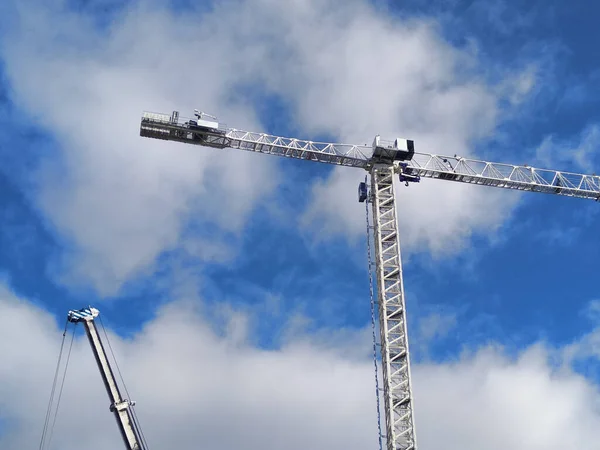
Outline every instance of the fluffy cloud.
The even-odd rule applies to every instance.
[[[225,332],[216,332],[199,309],[184,301],[167,305],[141,332],[126,340],[108,333],[132,397],[138,402],[137,411],[151,447],[196,448],[200,441],[205,448],[239,447],[275,449],[285,445],[293,449],[330,447],[335,449],[375,446],[376,433],[371,362],[364,356],[348,355],[348,347],[363,346],[366,356],[370,343],[362,339],[320,339],[316,342],[298,334],[279,349],[265,350],[250,345],[243,321],[235,319]],[[421,447],[475,450],[512,447],[517,450],[558,449],[572,445],[585,450],[596,447],[595,431],[600,424],[598,387],[563,365],[556,365],[557,352],[538,343],[511,359],[498,347],[485,347],[464,355],[454,362],[415,364],[414,375],[418,434]],[[0,417],[11,426],[0,430],[0,445],[7,450],[34,447],[39,441],[62,330],[47,312],[11,295],[4,287],[0,294],[0,356],[4,362],[0,370]],[[54,437],[55,448],[79,449],[83,438],[90,450],[122,446],[117,428],[107,406],[107,398],[86,339],[79,333],[74,345]],[[84,437],[72,430],[86,430]]]
[[[516,94],[490,85],[479,76],[476,56],[447,44],[432,21],[390,18],[362,0],[320,2],[309,0],[286,2],[264,0],[225,2],[203,12],[192,10],[180,15],[153,3],[135,2],[124,8],[111,23],[98,25],[97,16],[69,9],[64,2],[16,3],[0,47],[14,102],[57,140],[61,152],[45,161],[35,179],[39,189],[34,199],[69,249],[59,267],[65,282],[91,284],[102,294],[115,295],[124,282],[149,270],[160,253],[180,245],[191,217],[222,232],[239,232],[256,204],[273,190],[278,182],[274,158],[229,151],[216,151],[142,139],[137,136],[139,115],[144,109],[187,112],[197,107],[216,112],[238,128],[261,129],[251,106],[237,88],[257,85],[283,98],[291,109],[292,127],[305,136],[326,134],[350,142],[371,142],[373,135],[413,137],[422,151],[468,154],[471,143],[492,133],[499,117],[498,100]],[[475,231],[488,232],[503,222],[517,198],[477,188],[440,183],[425,183],[401,198],[404,238],[409,248],[429,248],[435,252],[459,247]],[[303,226],[310,225],[354,237],[364,229],[361,206],[355,202],[356,183],[365,175],[358,171],[335,169],[330,178],[314,184],[313,201],[304,215]],[[509,73],[503,78],[520,80],[524,74]]]
[[[582,130],[578,138],[564,139],[558,139],[552,135],[547,136],[538,147],[536,151],[536,156],[539,161],[547,167],[553,167],[559,164],[563,165],[568,162],[578,171],[582,170],[592,174],[598,155],[598,147],[600,143],[600,127],[596,124],[592,124]]]
[[[478,232],[492,237],[497,229],[511,217],[513,208],[520,199],[520,194],[515,192],[506,192],[492,188],[424,179],[417,185],[411,185],[407,188],[396,179],[395,186],[398,203],[398,220],[401,233],[400,239],[405,256],[418,252],[428,251],[435,257],[443,256],[454,251],[461,250],[472,236]],[[318,181],[313,187],[313,202],[303,216],[303,222],[306,227],[313,226],[318,236],[323,231],[355,240],[364,236],[365,230],[364,204],[358,203],[357,190],[359,181],[363,181],[364,174],[338,168],[327,180]]]
[[[377,445],[371,362],[365,356],[347,355],[348,346],[362,345],[367,355],[369,342],[353,339],[345,341],[319,339],[318,344],[298,334],[277,350],[258,349],[249,343],[244,320],[235,319],[226,332],[216,333],[199,309],[184,301],[167,305],[142,331],[127,340],[108,333],[132,397],[138,402],[137,412],[151,448],[197,448],[199,442],[207,449],[244,447],[249,449],[306,448],[364,448]],[[522,352],[517,358],[508,358],[500,348],[488,347],[466,354],[454,362],[415,365],[414,376],[418,436],[421,447],[469,450],[513,448],[517,450],[549,450],[573,447],[588,450],[597,447],[596,431],[600,423],[598,387],[565,367],[550,363],[556,353],[538,344]],[[0,447],[7,450],[38,446],[62,330],[47,312],[19,299],[3,288],[0,294],[0,412],[10,426],[0,431]],[[107,406],[108,402],[87,341],[79,334],[75,341],[53,441],[55,448],[79,449],[83,439],[90,450],[121,446],[120,437]]]
[[[377,440],[372,411],[371,367],[368,362],[342,358],[345,348],[295,339],[280,350],[266,351],[252,347],[245,341],[243,321],[234,320],[224,333],[215,333],[195,308],[185,302],[168,306],[138,335],[127,342],[111,334],[110,339],[132,395],[138,403],[137,411],[147,438],[152,447],[196,448],[200,441],[205,448],[237,447],[256,448],[280,448],[284,445],[294,449],[322,446],[342,449],[352,445],[368,446]],[[0,436],[0,447],[9,450],[38,445],[61,333],[47,313],[22,302],[4,292],[0,301],[0,322],[3,326],[0,355],[8,359],[0,371],[0,410],[14,426]],[[75,341],[53,442],[56,448],[80,449],[82,436],[73,436],[74,428],[86,429],[85,438],[90,449],[122,446],[116,425],[107,408],[108,401],[87,342],[82,336]],[[28,393],[17,406],[7,408],[24,392]],[[8,342],[9,335],[19,339],[19,348]]]
[[[500,350],[490,348],[482,350],[453,364],[420,366],[415,372],[416,391],[423,394],[416,409],[421,433],[421,445],[425,448],[445,447],[451,449],[474,449],[487,448],[491,450],[509,448],[526,450],[545,449],[557,450],[568,447],[590,450],[597,447],[594,436],[595,431],[600,424],[598,405],[600,398],[598,387],[565,367],[557,370],[551,363],[552,354],[540,345],[534,345],[514,359],[506,357]]]
[[[256,155],[214,151],[139,138],[139,118],[143,110],[191,111],[195,106],[217,111],[243,126],[258,128],[252,112],[242,105],[231,106],[224,98],[228,96],[239,59],[224,59],[220,56],[228,52],[227,44],[210,35],[210,24],[174,16],[165,10],[136,6],[106,33],[100,32],[87,15],[70,12],[55,3],[35,6],[20,4],[9,34],[1,48],[8,77],[13,86],[14,101],[32,115],[38,123],[58,140],[62,152],[45,162],[37,176],[37,203],[72,251],[63,263],[68,281],[90,283],[102,294],[115,294],[123,283],[150,266],[160,252],[176,246],[186,224],[194,217],[225,232],[239,232],[254,204],[277,184],[273,160]]]
[[[449,334],[457,325],[457,314],[454,312],[448,312],[441,310],[431,312],[421,318],[418,322],[418,327],[415,334],[416,338],[413,341],[411,348],[420,350],[427,358],[429,346],[437,340],[441,340]]]
[[[498,104],[506,100],[516,105],[534,85],[534,66],[529,66],[520,71],[502,73],[503,82],[495,86],[478,74],[485,71],[479,64],[476,53],[457,49],[446,43],[434,23],[424,20],[392,21],[360,1],[345,2],[344,8],[332,8],[333,2],[297,2],[304,6],[299,14],[285,15],[281,4],[264,0],[258,3],[269,5],[267,18],[282,17],[273,28],[261,33],[268,36],[286,32],[286,40],[274,40],[273,49],[267,56],[274,55],[258,72],[266,86],[291,102],[297,126],[312,133],[335,136],[345,142],[370,144],[375,133],[391,139],[400,136],[414,139],[418,151],[450,155],[472,156],[474,144],[493,133],[504,112]],[[520,196],[477,187],[425,180],[413,189],[399,192],[399,207],[404,241],[408,249],[442,253],[460,248],[473,232],[493,233],[506,219]],[[364,233],[363,205],[357,203],[356,190],[365,173],[337,167],[327,179],[317,181],[312,188],[312,201],[303,217],[303,227],[312,225],[319,235],[324,231],[354,238]],[[235,32],[245,34],[246,27],[242,26]],[[279,61],[278,70],[270,70]],[[280,62],[281,55],[288,55]]]

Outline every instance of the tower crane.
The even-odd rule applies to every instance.
[[[110,410],[114,413],[116,420],[127,450],[148,450],[143,440],[139,426],[131,408],[135,404],[127,399],[123,399],[115,378],[96,326],[94,320],[98,317],[99,311],[95,308],[89,307],[79,310],[72,310],[68,312],[67,320],[72,323],[83,323],[95,358],[99,368],[105,386],[111,401]]]
[[[400,138],[388,142],[377,135],[371,146],[319,142],[274,136],[263,133],[244,131],[226,127],[214,116],[195,110],[194,119],[184,120],[176,110],[171,114],[143,112],[140,125],[140,136],[222,149],[232,148],[367,170],[370,180],[370,190],[365,182],[360,183],[358,189],[358,201],[371,203],[374,233],[378,320],[380,332],[380,352],[383,381],[383,395],[386,450],[416,450],[417,446],[414,417],[413,399],[402,268],[394,180],[395,175],[407,185],[418,182],[422,177],[509,189],[544,193],[596,200],[600,200],[600,176],[539,169],[528,166],[489,162],[461,157],[415,152],[414,141]]]

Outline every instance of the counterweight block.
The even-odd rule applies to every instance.
[[[411,161],[415,152],[413,140],[398,138],[393,141],[382,140],[378,134],[373,141],[373,153],[372,158],[374,162],[378,162],[391,164],[397,161]]]

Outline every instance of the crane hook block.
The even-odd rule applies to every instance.
[[[358,193],[358,198],[361,203],[366,201],[367,197],[367,186],[365,182],[361,182],[360,184],[359,182]]]

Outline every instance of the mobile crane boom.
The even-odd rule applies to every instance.
[[[360,202],[370,202],[372,207],[375,253],[375,266],[377,286],[377,304],[380,333],[380,350],[383,379],[383,398],[385,417],[385,439],[387,450],[417,450],[414,417],[410,362],[399,235],[398,230],[394,175],[407,184],[411,182],[419,182],[422,177],[502,188],[600,200],[600,177],[552,170],[538,169],[527,166],[488,162],[472,159],[415,152],[413,140],[400,139],[385,141],[376,136],[371,147],[362,145],[323,143],[238,130],[219,123],[215,117],[195,110],[195,119],[181,119],[177,110],[170,114],[143,112],[140,125],[140,136],[222,149],[226,147],[293,158],[363,169],[370,173],[370,193],[366,183],[359,183],[358,198]]]
[[[131,410],[132,402],[127,399],[123,399],[113,373],[101,340],[96,326],[94,320],[99,315],[99,311],[91,307],[78,310],[72,310],[68,312],[67,318],[69,322],[76,323],[83,323],[95,358],[108,394],[111,402],[110,409],[114,414],[121,434],[126,446],[127,450],[146,450],[134,416]]]

